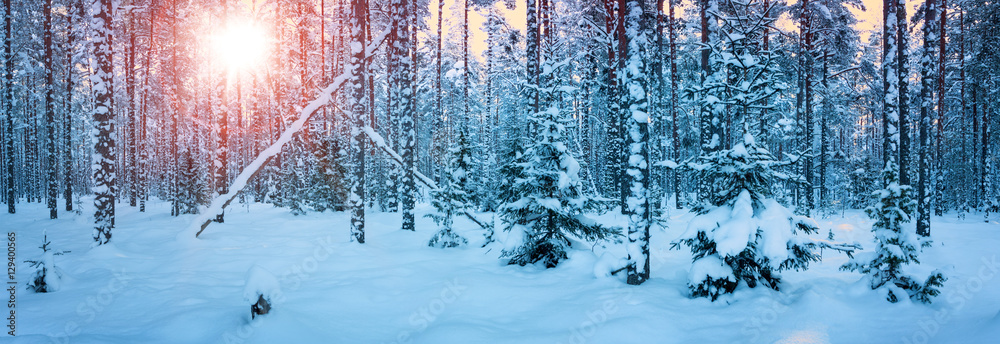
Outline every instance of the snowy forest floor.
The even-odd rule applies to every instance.
[[[168,203],[151,201],[145,214],[120,204],[111,244],[91,249],[91,208],[85,207],[82,215],[62,213],[59,220],[48,220],[45,205],[20,203],[17,215],[0,214],[2,227],[17,232],[17,335],[11,343],[388,343],[392,342],[435,343],[877,343],[994,343],[1000,334],[1000,248],[1000,224],[975,213],[962,220],[951,214],[933,219],[934,246],[923,250],[922,264],[909,271],[921,277],[940,267],[948,276],[942,295],[930,306],[904,301],[893,305],[868,288],[857,273],[839,271],[847,256],[827,250],[823,261],[802,272],[786,271],[781,292],[741,286],[735,294],[713,303],[704,298],[690,299],[685,285],[691,260],[688,250],[669,250],[670,244],[686,227],[691,214],[672,210],[668,229],[652,231],[652,278],[640,287],[627,286],[621,277],[595,277],[608,257],[624,257],[624,246],[612,244],[602,247],[575,243],[569,259],[553,269],[504,265],[498,258],[501,247],[481,249],[482,230],[465,219],[457,219],[458,232],[471,240],[468,247],[456,249],[428,248],[427,241],[438,229],[423,215],[432,208],[418,205],[417,232],[400,231],[398,213],[368,212],[366,245],[349,242],[349,214],[328,212],[294,216],[287,210],[262,204],[236,205],[227,214],[225,224],[212,224],[199,240],[177,240],[177,235],[187,227],[194,216],[170,217]],[[269,314],[251,322],[242,294],[248,269],[256,263],[278,276],[283,296]],[[65,275],[60,291],[38,295],[24,289],[32,269],[22,260],[38,258],[44,229],[54,249],[73,251],[55,259]],[[823,237],[832,229],[837,241],[858,241],[867,249],[874,248],[869,219],[860,211],[850,211],[818,219]],[[626,218],[611,213],[600,216],[607,224],[624,225]]]

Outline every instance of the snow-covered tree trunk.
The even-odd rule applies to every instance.
[[[920,112],[918,141],[920,141],[918,155],[917,214],[917,234],[925,237],[930,235],[931,196],[928,192],[932,186],[930,178],[930,156],[931,144],[929,131],[931,126],[931,112],[934,105],[933,98],[933,60],[936,54],[937,26],[937,9],[935,0],[926,0],[924,11],[924,25],[923,30],[924,38],[920,73],[921,77],[920,90],[921,105]]]
[[[150,10],[149,17],[148,45],[145,59],[145,63],[143,77],[142,95],[143,99],[140,109],[140,117],[138,145],[137,147],[139,154],[137,162],[141,171],[145,171],[151,165],[149,162],[149,145],[147,141],[148,128],[147,123],[149,111],[150,93],[149,81],[151,78],[151,70],[153,54],[155,43],[154,31],[156,24],[156,10]],[[149,180],[146,173],[139,173],[137,182],[139,191],[139,212],[145,212],[145,207],[149,194]],[[67,174],[67,185],[70,177]]]
[[[718,83],[725,80],[720,80],[722,72],[713,69],[712,47],[716,45],[718,26],[717,17],[719,9],[717,0],[702,0],[699,9],[701,24],[701,59],[700,64],[701,92],[699,102],[699,122],[701,155],[706,156],[722,149],[722,134],[721,130],[722,120],[720,115],[725,106],[720,104],[721,100],[716,94]],[[698,188],[698,198],[700,203],[707,203],[711,196],[713,181],[707,179],[703,173],[699,173],[697,184]]]
[[[215,172],[215,182],[216,188],[215,192],[220,195],[228,194],[229,182],[228,170],[229,166],[229,113],[232,107],[222,101],[226,93],[226,85],[221,71],[213,71],[213,76],[219,79],[213,85],[212,95],[215,96],[212,106],[212,116],[218,116],[216,130],[217,135],[215,160],[214,164]],[[218,16],[219,21],[218,25],[226,27],[227,17],[228,12],[225,3],[222,3],[222,7]],[[224,211],[220,211],[216,216],[215,221],[220,223],[224,223]],[[305,93],[305,87],[303,87],[303,93]]]
[[[58,215],[57,207],[58,185],[57,176],[58,162],[56,148],[56,137],[55,100],[54,93],[55,89],[54,80],[53,52],[52,21],[51,14],[52,0],[44,0],[43,7],[43,33],[44,49],[43,64],[48,67],[45,68],[44,113],[45,111],[46,134],[45,142],[46,150],[45,178],[46,184],[46,199],[50,214],[50,219],[56,219]],[[6,115],[11,116],[11,112]]]
[[[893,169],[897,169],[898,147],[899,138],[898,133],[899,115],[897,110],[899,93],[897,73],[898,59],[896,52],[896,0],[883,0],[883,23],[882,58],[883,96],[882,108],[883,116],[882,124],[883,140],[882,154],[883,166],[887,168],[891,165]],[[888,185],[883,179],[883,186]]]
[[[670,115],[672,123],[672,158],[675,162],[680,160],[680,146],[678,114],[679,100],[677,92],[679,85],[679,74],[677,66],[677,39],[675,13],[675,0],[667,0],[669,9],[669,18],[667,23],[670,55]],[[676,169],[672,171],[675,203],[677,209],[683,209],[684,205],[683,201],[680,177],[680,172]]]
[[[628,116],[622,120],[627,124],[627,163],[625,180],[628,184],[625,206],[629,221],[627,233],[628,272],[627,284],[638,285],[649,279],[649,229],[650,225],[649,192],[650,181],[648,113],[648,100],[646,94],[646,79],[643,59],[646,40],[642,17],[644,4],[639,0],[630,0],[622,8],[618,19],[625,23],[626,39],[626,50],[620,52],[626,61],[625,70],[620,71],[626,92],[622,97],[622,107],[628,110]]]
[[[76,69],[75,50],[75,40],[79,30],[73,27],[76,20],[83,20],[84,16],[83,9],[83,5],[81,1],[74,1],[73,7],[69,9],[67,21],[70,32],[67,33],[66,56],[66,61],[69,66],[67,71],[65,84],[64,113],[62,119],[62,151],[63,161],[62,159],[65,207],[66,211],[73,211],[73,185],[72,122],[76,107],[73,101],[73,97],[76,80],[74,73]]]
[[[97,245],[107,244],[111,237],[111,232],[115,219],[115,187],[116,183],[115,166],[116,153],[115,132],[115,121],[112,109],[113,62],[112,39],[112,0],[96,0],[92,7],[91,29],[95,33],[92,42],[94,60],[93,65],[94,74],[91,78],[94,99],[93,118],[96,131],[95,152],[92,158],[95,201],[95,229],[93,237]]]
[[[945,186],[944,173],[944,154],[943,156],[945,110],[946,84],[945,86],[946,68],[946,57],[948,53],[946,48],[947,26],[947,0],[941,0],[940,11],[940,16],[938,20],[939,30],[938,40],[939,46],[938,52],[939,56],[937,72],[937,85],[938,89],[937,100],[937,118],[935,140],[935,146],[936,150],[935,157],[935,195],[934,199],[935,211],[935,215],[942,216],[945,210],[944,193]]]
[[[605,33],[608,38],[608,47],[607,62],[604,74],[606,78],[605,92],[607,111],[605,118],[607,122],[607,143],[605,147],[607,166],[607,170],[605,174],[607,181],[611,185],[609,194],[616,196],[623,196],[622,188],[624,143],[624,137],[620,111],[619,93],[620,93],[618,72],[619,68],[618,60],[621,58],[618,53],[619,47],[618,42],[620,35],[624,32],[619,32],[616,19],[619,6],[619,0],[605,0],[604,5]],[[625,212],[624,198],[620,198],[621,202],[621,211]]]
[[[812,103],[813,45],[812,10],[809,0],[802,0],[799,16],[799,44],[798,69],[799,93],[796,98],[797,109],[797,118],[800,122],[801,146],[804,146],[809,155],[802,157],[801,174],[805,179],[805,183],[800,184],[798,194],[798,206],[796,210],[799,214],[808,216],[814,205],[813,157],[817,153],[812,150],[815,146],[813,140],[814,136],[813,109]]]
[[[171,200],[171,216],[179,216],[181,211],[180,168],[179,148],[180,144],[179,135],[180,118],[180,82],[178,78],[178,69],[179,60],[178,56],[177,29],[177,21],[179,14],[177,7],[177,0],[171,0],[171,41],[170,48],[171,54],[170,61],[171,91],[171,95],[169,110],[172,120],[170,124],[170,166],[167,168],[169,176],[169,188],[167,197]]]
[[[11,0],[4,0],[4,25],[5,29],[4,48],[4,86],[3,103],[6,120],[5,125],[5,151],[6,171],[6,199],[8,207],[8,212],[13,215],[16,211],[16,193],[14,159],[14,149],[15,151],[13,125],[14,127],[13,114],[13,76],[14,66],[12,44],[13,44]]]
[[[416,109],[413,97],[412,74],[413,62],[412,58],[413,44],[411,40],[412,20],[414,15],[411,11],[412,7],[409,0],[393,0],[392,4],[394,16],[393,21],[398,24],[394,27],[396,33],[391,50],[394,70],[393,75],[395,83],[392,87],[392,102],[391,117],[400,122],[400,154],[403,160],[402,174],[400,179],[401,187],[399,195],[402,207],[402,230],[415,230],[413,209],[415,204],[416,186],[414,177],[415,165],[416,130],[415,125]]]
[[[629,108],[623,106],[625,98],[630,97],[628,87],[624,82],[628,56],[623,55],[628,49],[626,26],[625,22],[628,0],[617,0],[615,7],[618,20],[614,20],[615,24],[614,38],[611,42],[617,46],[616,58],[613,62],[614,78],[616,79],[614,97],[610,102],[611,106],[609,121],[610,126],[608,150],[611,156],[610,162],[613,167],[615,193],[619,200],[618,204],[622,214],[627,215],[627,201],[629,190],[629,181],[625,171],[628,165],[627,138],[628,132],[626,119],[632,114]]]
[[[364,88],[364,79],[368,73],[365,60],[366,52],[367,10],[368,0],[353,0],[350,6],[350,57],[345,68],[345,72],[349,77],[346,89],[348,93],[345,109],[352,124],[351,134],[353,138],[351,142],[352,165],[352,172],[351,189],[348,198],[348,204],[351,210],[351,238],[359,243],[365,243],[365,234],[364,230],[365,218],[365,134],[362,130],[365,126],[367,94]]]
[[[125,172],[128,178],[127,188],[128,192],[129,205],[133,207],[136,206],[138,193],[136,180],[138,179],[139,170],[136,162],[137,148],[136,118],[135,110],[136,106],[135,81],[136,36],[135,32],[137,27],[135,20],[135,10],[128,10],[129,19],[128,24],[126,29],[128,33],[128,40],[126,56],[126,82],[125,82],[127,102],[125,108],[125,113],[127,124],[128,141],[126,146],[124,162]]]
[[[898,92],[897,96],[898,104],[897,108],[898,116],[898,133],[899,137],[898,148],[898,161],[900,185],[911,185],[909,166],[911,140],[909,133],[909,93],[908,89],[910,73],[909,66],[909,52],[906,0],[896,0],[897,4],[895,8],[896,24],[895,28],[896,34],[896,40],[895,51],[897,55],[896,64],[896,72]]]

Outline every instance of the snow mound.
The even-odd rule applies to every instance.
[[[269,303],[274,304],[281,298],[280,284],[277,278],[274,274],[260,266],[255,264],[248,271],[246,275],[246,285],[244,289],[243,296],[244,301],[251,303],[256,303],[260,295],[263,296]]]

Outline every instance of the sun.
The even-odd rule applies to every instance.
[[[248,69],[262,64],[268,55],[270,38],[266,31],[253,23],[232,23],[220,33],[213,38],[212,43],[216,58],[224,65],[233,71]]]

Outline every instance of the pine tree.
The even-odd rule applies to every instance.
[[[909,221],[916,204],[911,198],[912,190],[909,186],[901,185],[891,160],[882,174],[885,187],[875,192],[876,204],[865,209],[868,216],[874,220],[872,231],[875,235],[877,245],[875,251],[857,255],[840,269],[862,272],[869,281],[870,287],[874,290],[883,290],[887,300],[894,303],[904,296],[925,303],[930,303],[932,297],[939,294],[939,289],[946,279],[942,273],[934,271],[922,285],[901,270],[904,265],[919,263],[918,256],[919,241],[914,234],[908,231],[904,224]]]
[[[805,270],[811,262],[819,261],[821,257],[814,250],[823,244],[803,236],[819,232],[815,221],[803,216],[798,216],[772,198],[771,187],[775,180],[783,177],[774,168],[790,163],[776,160],[770,152],[757,144],[745,125],[743,140],[731,149],[718,151],[704,158],[701,164],[709,180],[713,180],[713,192],[708,199],[708,206],[701,208],[675,246],[682,244],[691,249],[694,259],[689,278],[689,289],[694,297],[710,297],[713,301],[723,294],[732,293],[741,282],[751,288],[761,285],[779,291],[781,279],[779,272],[786,270]]]
[[[594,198],[583,194],[578,174],[581,167],[567,147],[565,141],[566,123],[569,122],[556,106],[550,106],[544,111],[532,114],[530,119],[535,130],[535,141],[527,145],[520,165],[522,177],[515,180],[512,191],[517,199],[501,206],[498,212],[507,225],[505,230],[510,232],[507,245],[501,256],[510,264],[526,265],[540,262],[547,268],[555,267],[560,261],[567,258],[567,249],[571,244],[569,240],[571,235],[587,240],[603,240],[616,238],[618,234],[614,229],[603,227],[585,214],[601,210],[601,204]]]
[[[425,215],[433,220],[441,228],[429,241],[428,246],[444,248],[463,246],[468,243],[465,238],[454,232],[454,217],[470,209],[472,192],[469,188],[469,174],[472,170],[472,148],[467,136],[465,127],[459,127],[458,134],[455,144],[449,150],[449,158],[445,174],[439,189],[431,191],[432,203],[437,212]]]

